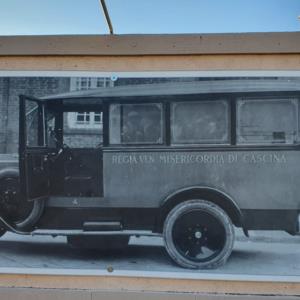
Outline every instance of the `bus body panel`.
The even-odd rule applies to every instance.
[[[261,210],[300,210],[299,194],[300,190],[299,180],[300,176],[300,152],[295,150],[273,151],[224,151],[220,152],[196,151],[164,151],[160,150],[152,151],[143,150],[139,151],[135,150],[123,152],[104,149],[103,165],[104,193],[105,202],[111,207],[159,207],[166,197],[177,190],[191,186],[209,187],[224,192],[232,198],[240,209],[245,210],[252,209]]]

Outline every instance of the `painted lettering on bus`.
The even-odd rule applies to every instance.
[[[244,154],[243,157],[243,162],[248,163],[286,163],[287,161],[286,156],[283,154],[272,154],[268,153],[264,154],[252,154],[248,153],[250,154]]]
[[[133,154],[125,155],[127,154],[124,154],[120,155],[113,155],[112,158],[112,163],[115,164],[140,164],[138,163],[145,164],[154,163],[155,161],[154,156],[150,155],[137,155]]]
[[[169,164],[193,164],[197,163],[202,164],[221,164],[225,163],[225,160],[224,155],[220,154],[171,154],[165,155],[163,154],[159,156],[159,161],[160,163]]]
[[[193,164],[226,164],[242,163],[255,164],[286,163],[287,161],[285,154],[269,153],[246,153],[241,154],[237,153],[221,154],[194,154],[178,153],[172,154],[169,153],[165,154],[157,154],[159,155],[151,154],[117,154],[112,156],[112,164],[128,164],[132,165],[137,164],[152,164],[154,163],[170,165]]]

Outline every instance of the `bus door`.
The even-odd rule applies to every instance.
[[[102,110],[100,106],[98,110],[76,111],[65,111],[63,114],[63,144],[63,152],[61,157],[63,169],[61,173],[63,185],[63,196],[80,197],[99,197],[103,195],[102,160]]]
[[[46,146],[45,121],[45,107],[42,101],[35,98],[24,96],[20,96],[20,100],[19,147],[20,176],[21,186],[21,190],[27,200],[34,200],[46,197],[49,193],[49,175],[48,154],[48,150]]]

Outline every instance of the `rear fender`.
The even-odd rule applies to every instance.
[[[229,216],[232,220],[235,225],[244,228],[243,216],[241,211],[235,201],[227,194],[222,190],[207,186],[189,186],[176,191],[169,195],[161,202],[162,214],[162,219],[163,221],[169,211],[178,204],[184,201],[198,198],[207,200],[221,207]]]

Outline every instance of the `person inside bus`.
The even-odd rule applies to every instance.
[[[133,110],[129,112],[127,116],[124,118],[124,122],[122,130],[122,142],[125,143],[140,143],[143,137],[143,132],[140,124],[141,122],[141,118],[139,113]]]
[[[147,115],[143,117],[141,121],[141,125],[143,129],[143,142],[148,143],[157,143],[161,142],[161,139],[160,120],[155,117],[157,116]]]
[[[123,143],[157,143],[161,141],[160,122],[155,116],[155,114],[145,113],[141,114],[136,111],[130,111],[124,121],[125,121],[123,128]]]

